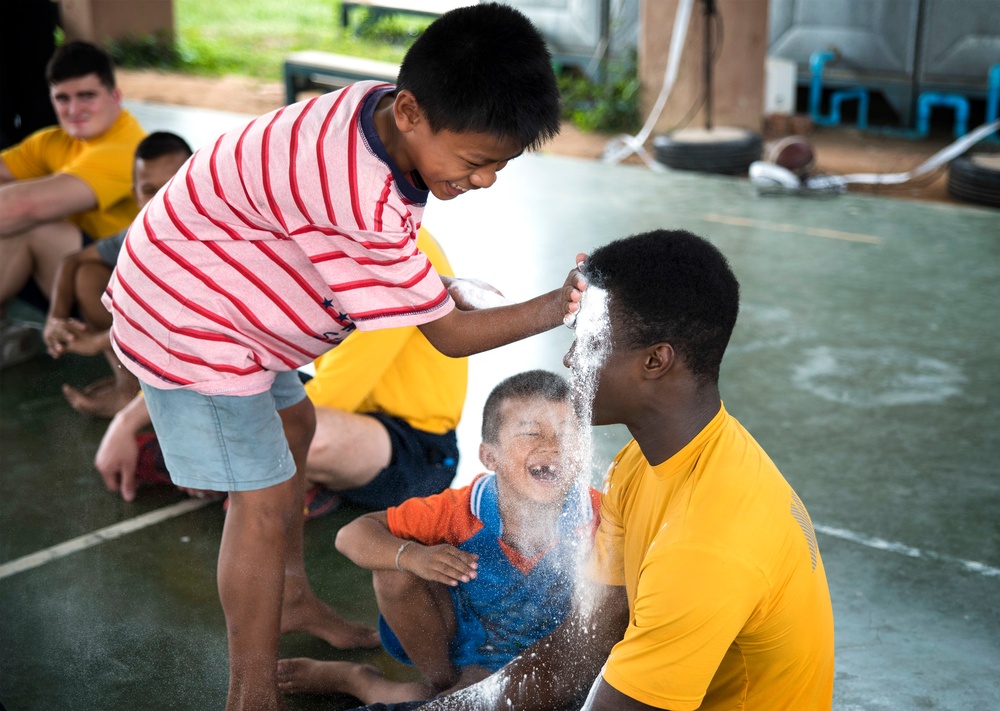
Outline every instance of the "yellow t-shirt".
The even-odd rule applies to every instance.
[[[119,116],[109,130],[97,138],[86,140],[72,138],[57,126],[37,131],[17,145],[3,151],[0,155],[10,171],[17,180],[33,180],[60,173],[71,175],[83,181],[90,187],[97,199],[97,208],[74,215],[67,218],[93,239],[101,239],[113,235],[129,226],[138,213],[138,206],[132,192],[134,156],[136,148],[146,134],[136,119],[123,108]]]
[[[673,711],[739,709],[747,711],[831,709],[834,665],[834,628],[830,596],[811,521],[801,501],[753,437],[721,407],[719,413],[686,447],[662,464],[651,467],[634,440],[619,453],[608,475],[590,574],[602,583],[626,587],[631,620],[623,639],[613,648],[603,671],[603,679],[618,691],[646,704]]]
[[[306,384],[306,392],[317,407],[331,407],[350,412],[380,412],[406,420],[414,428],[434,434],[443,434],[456,428],[462,412],[467,389],[468,363],[467,358],[450,358],[437,351],[417,328],[417,326],[351,333],[340,345],[315,360],[315,377]],[[437,272],[445,276],[453,276],[453,271],[444,253],[428,231],[420,229],[416,246],[425,253]]]

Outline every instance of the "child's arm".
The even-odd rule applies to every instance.
[[[85,263],[104,263],[95,245],[92,244],[79,251],[65,257],[58,266],[54,279],[52,296],[49,309],[43,331],[43,339],[50,357],[57,358],[69,349],[69,345],[86,329],[85,323],[69,318],[75,299],[75,283],[77,270]]]
[[[448,544],[426,546],[416,541],[396,537],[390,532],[386,511],[380,511],[363,515],[340,529],[336,537],[336,549],[361,567],[372,570],[398,570],[412,573],[426,580],[454,586],[475,578],[478,556],[468,553]]]
[[[125,501],[133,501],[137,490],[136,471],[139,452],[135,437],[138,432],[150,425],[151,421],[146,403],[142,395],[137,395],[129,404],[114,416],[99,446],[94,463],[109,490],[119,492]]]
[[[579,310],[579,303],[587,282],[578,267],[570,272],[561,288],[522,303],[485,309],[467,310],[455,309],[439,319],[420,326],[421,332],[441,353],[453,357],[462,357],[493,349],[551,329],[563,323],[565,318]],[[581,254],[577,257],[578,265],[583,263],[587,255]]]

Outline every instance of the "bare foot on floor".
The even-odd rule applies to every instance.
[[[324,640],[334,647],[341,649],[374,648],[380,645],[379,635],[376,629],[361,623],[346,620],[335,612],[325,603],[318,599],[309,589],[295,593],[286,590],[282,612],[281,633],[296,632],[304,632]]]
[[[383,678],[381,672],[373,666],[341,661],[322,661],[306,658],[279,659],[277,668],[278,690],[286,694],[322,694],[345,693],[359,698],[357,694],[361,688]]]
[[[322,661],[305,658],[279,660],[277,668],[278,690],[283,693],[326,694],[341,693],[355,697],[365,704],[383,703],[391,704],[430,698],[434,694],[428,685],[417,682],[399,682],[386,679],[380,670],[370,665],[337,661]]]
[[[110,419],[120,410],[132,400],[139,390],[136,380],[119,381],[114,378],[110,377],[93,382],[81,391],[67,384],[63,386],[63,392],[70,405],[79,412],[99,419]]]

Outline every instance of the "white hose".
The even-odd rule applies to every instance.
[[[603,154],[604,162],[618,163],[633,153],[639,156],[652,170],[664,170],[663,166],[651,159],[645,150],[644,146],[662,112],[675,83],[678,74],[681,55],[685,41],[693,6],[695,0],[680,0],[675,17],[663,84],[653,108],[643,127],[635,137],[624,133],[608,142]]]
[[[815,181],[830,181],[842,184],[861,184],[884,185],[905,183],[919,176],[929,172],[962,155],[973,145],[984,139],[1000,128],[1000,119],[989,124],[984,124],[936,153],[911,171],[900,173],[878,174],[850,174],[842,176],[817,176],[806,181],[807,188],[826,187],[820,184],[810,185]]]
[[[753,162],[749,170],[750,180],[761,194],[781,194],[833,193],[842,192],[851,184],[882,185],[893,185],[905,183],[934,170],[962,155],[974,145],[1000,129],[1000,119],[989,124],[984,124],[936,153],[912,170],[902,173],[888,173],[884,174],[864,173],[841,175],[818,175],[801,180],[792,172],[778,165],[762,161]]]

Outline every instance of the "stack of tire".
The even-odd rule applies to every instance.
[[[728,127],[719,127],[712,129],[682,129],[669,134],[657,136],[653,139],[654,157],[660,163],[674,169],[726,175],[746,175],[751,163],[760,159],[763,148],[763,140],[759,134],[744,129]]]
[[[1000,151],[986,151],[967,153],[954,160],[950,166],[948,180],[948,190],[951,195],[965,201],[1000,208]]]

